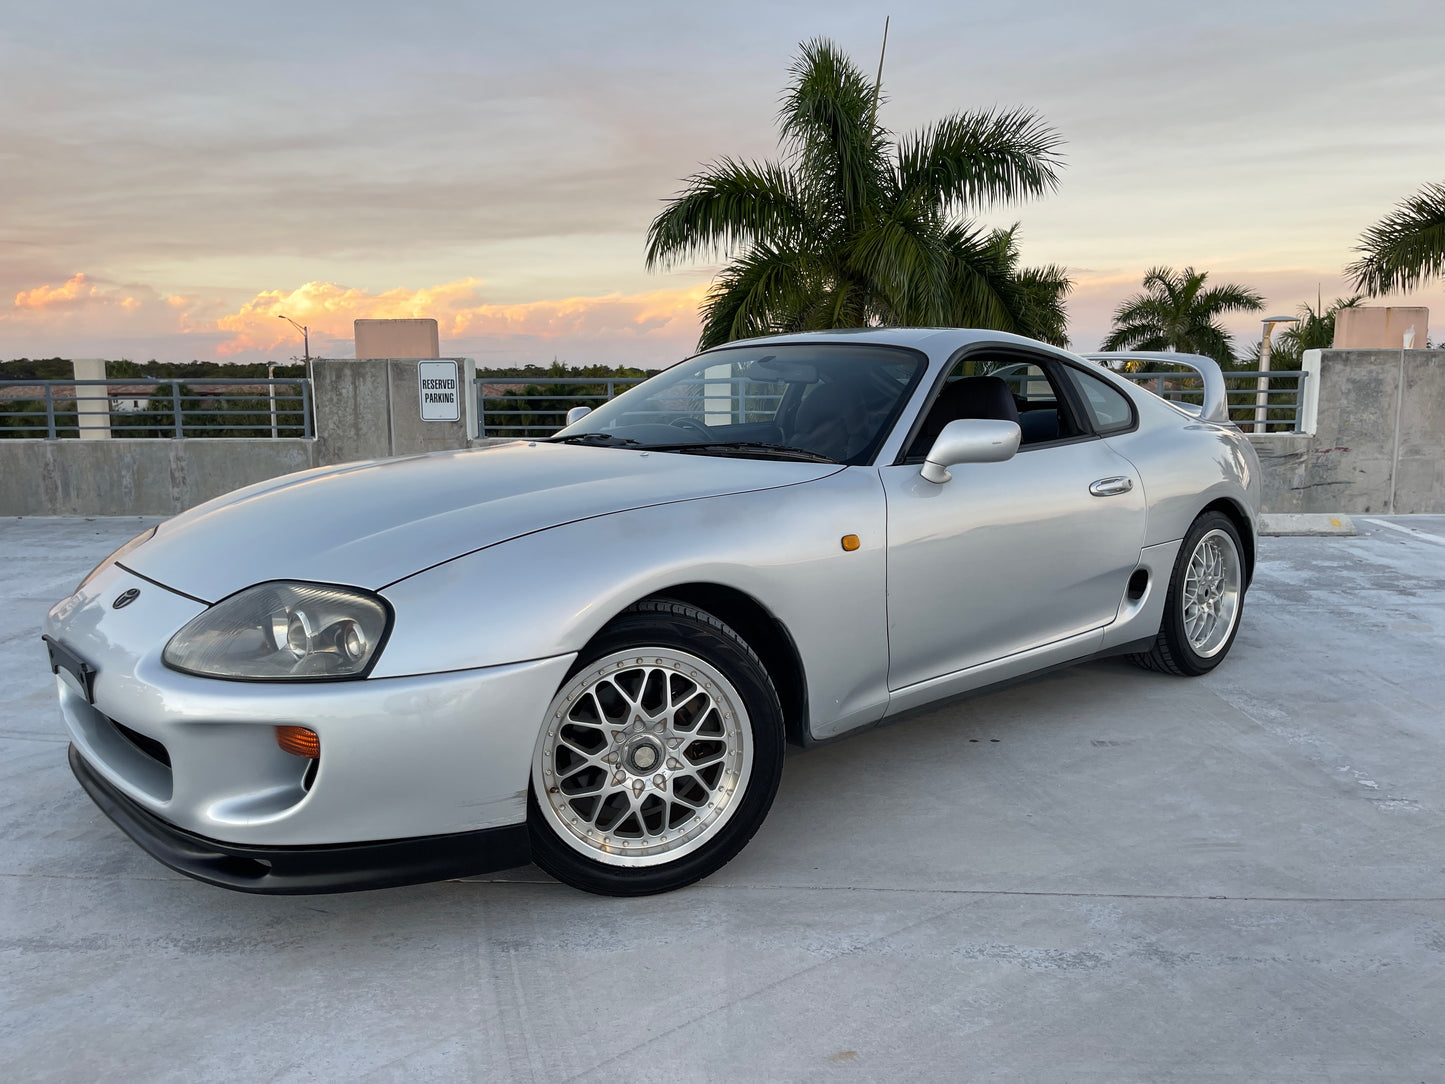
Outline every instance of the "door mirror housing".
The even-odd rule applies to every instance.
[[[923,478],[938,485],[948,482],[951,477],[948,467],[956,464],[1006,461],[1016,455],[1021,439],[1021,428],[1016,422],[990,419],[957,419],[945,425],[928,453],[921,472]]]
[[[576,406],[568,410],[566,414],[566,425],[572,425],[590,413],[592,408],[588,406]]]

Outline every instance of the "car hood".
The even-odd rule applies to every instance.
[[[255,484],[203,504],[164,523],[150,541],[125,556],[124,566],[158,583],[211,603],[253,583],[281,579],[327,582],[376,589],[443,561],[548,527],[639,507],[790,485],[825,477],[844,468],[832,465],[662,453],[615,448],[520,442],[481,449],[410,456],[314,469]]]

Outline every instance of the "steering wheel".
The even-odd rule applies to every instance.
[[[672,420],[669,425],[676,427],[697,432],[709,440],[715,439],[715,433],[705,424],[690,416],[682,416]]]

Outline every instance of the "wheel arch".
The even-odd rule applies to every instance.
[[[1223,497],[1215,500],[1201,509],[1199,515],[1212,511],[1217,511],[1227,516],[1234,524],[1239,534],[1244,549],[1245,573],[1245,581],[1246,587],[1251,583],[1255,566],[1256,550],[1256,539],[1252,520],[1245,508],[1238,502],[1228,497]]]
[[[809,744],[808,703],[806,678],[800,654],[787,627],[754,597],[734,587],[710,582],[690,582],[652,591],[642,599],[634,600],[633,605],[646,599],[665,599],[680,602],[708,612],[729,626],[747,642],[762,662],[778,694],[783,711],[786,738],[791,743],[802,746]]]

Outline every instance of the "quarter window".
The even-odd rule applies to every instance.
[[[1070,366],[1063,366],[1080,394],[1095,431],[1102,436],[1131,429],[1134,424],[1133,406],[1126,396],[1103,379]]]

